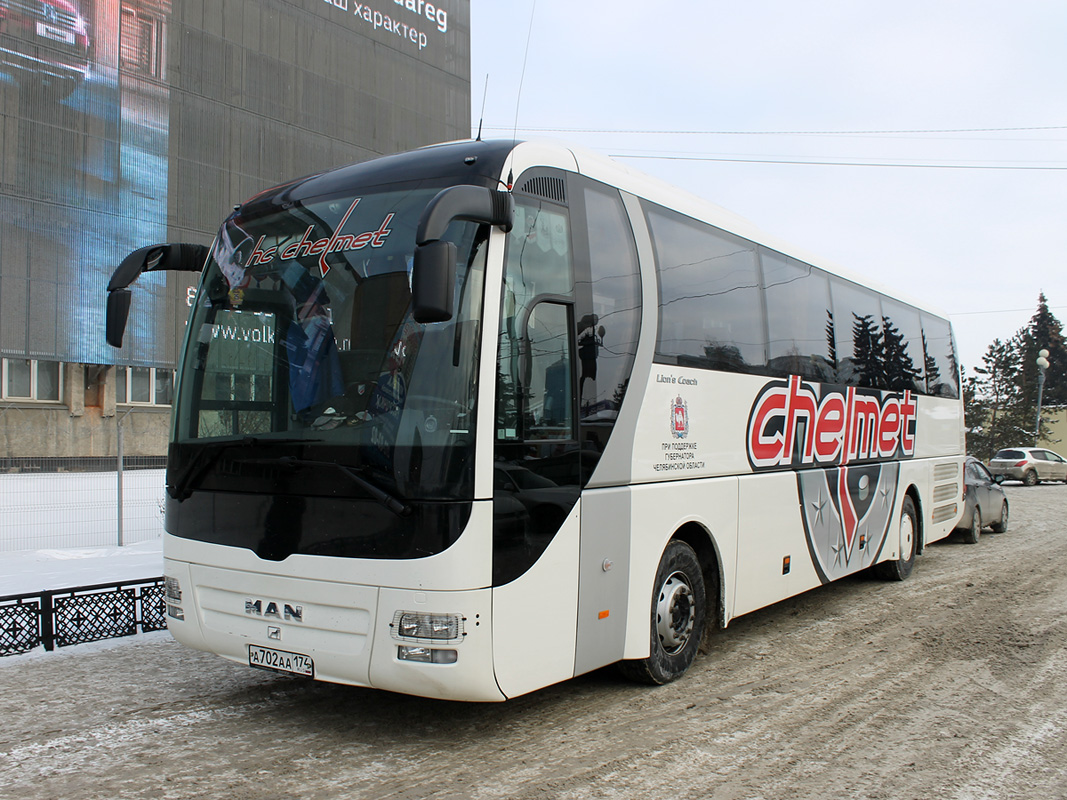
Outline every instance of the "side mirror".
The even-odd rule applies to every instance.
[[[128,288],[143,272],[164,270],[200,272],[209,254],[209,247],[202,245],[181,243],[152,245],[138,249],[125,257],[113,274],[107,288],[108,292],[106,308],[106,339],[109,345],[117,348],[121,347],[133,296]]]
[[[424,323],[449,321],[453,313],[453,296],[457,255],[455,245],[441,240],[449,224],[454,220],[465,220],[501,226],[505,232],[511,230],[514,217],[514,200],[511,194],[473,185],[460,185],[443,189],[428,203],[420,218],[416,233],[416,247],[412,270],[413,317],[417,322]]]
[[[121,348],[125,329],[131,304],[131,293],[129,289],[124,288],[111,291],[107,294],[106,315],[106,342],[114,348]]]
[[[454,243],[441,240],[436,240],[423,245],[416,246],[412,271],[412,311],[414,319],[421,323],[443,322],[451,319],[453,312],[453,298],[456,275],[457,249]]]

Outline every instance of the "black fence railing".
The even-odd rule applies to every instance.
[[[161,630],[167,627],[163,577],[20,595],[0,597],[0,657],[24,653],[41,646],[46,650],[111,638],[131,636],[137,633]]]

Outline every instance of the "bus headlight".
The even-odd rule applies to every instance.
[[[421,642],[461,641],[465,634],[463,617],[456,614],[436,614],[407,611],[397,611],[390,626],[393,638]]]

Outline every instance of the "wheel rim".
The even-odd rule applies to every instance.
[[[676,571],[668,577],[661,587],[657,604],[657,618],[656,627],[659,640],[665,652],[672,655],[682,650],[690,640],[696,620],[696,607],[692,588],[684,574]]]
[[[903,513],[901,516],[900,527],[901,549],[902,549],[900,561],[910,561],[913,556],[915,544],[914,542],[915,530],[915,523],[910,513]]]
[[[977,540],[980,536],[982,527],[981,514],[978,508],[976,507],[972,516],[972,521],[971,532],[973,540]]]
[[[1008,522],[1009,515],[1007,503],[1003,503],[1001,508],[1000,525],[1002,529],[1006,529]]]

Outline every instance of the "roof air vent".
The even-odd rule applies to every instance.
[[[566,203],[566,191],[564,179],[557,177],[540,176],[531,178],[520,187],[520,191],[544,198],[559,203]]]

